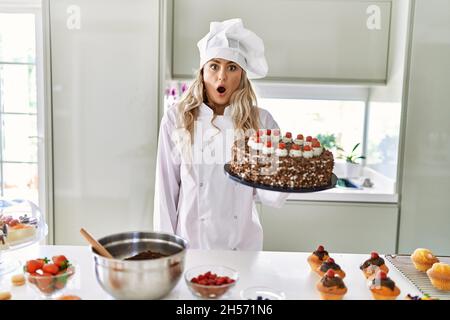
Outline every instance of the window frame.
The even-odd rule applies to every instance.
[[[11,0],[0,2],[0,12],[14,14],[33,14],[35,18],[35,58],[34,65],[36,69],[36,109],[37,133],[36,137],[38,146],[37,164],[38,174],[38,196],[39,206],[47,221],[52,215],[48,209],[51,198],[49,180],[46,172],[51,172],[51,162],[47,163],[47,138],[46,121],[47,115],[45,108],[45,90],[44,65],[44,44],[43,23],[42,0]],[[10,63],[0,60],[0,64],[25,65],[31,65],[31,63]],[[0,173],[3,182],[3,175],[2,168],[0,168]],[[0,160],[3,164],[3,156]]]
[[[355,101],[362,101],[364,104],[364,114],[363,133],[361,145],[362,154],[367,154],[368,140],[369,113],[370,97],[370,87],[362,85],[361,86],[317,84],[305,84],[262,81],[254,81],[253,86],[256,92],[258,98],[277,99],[290,99],[313,100]],[[366,159],[361,159],[361,164],[366,167]]]

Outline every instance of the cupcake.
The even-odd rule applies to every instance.
[[[439,259],[435,257],[431,251],[427,249],[421,248],[419,248],[415,250],[411,256],[411,259],[416,269],[420,271],[425,272],[429,269],[431,268],[434,263],[439,262]]]
[[[321,244],[317,249],[317,250],[312,253],[308,258],[308,262],[312,270],[312,271],[316,271],[321,265],[321,264],[329,258],[329,254]]]
[[[365,261],[360,267],[367,279],[368,278],[373,277],[378,271],[382,271],[386,273],[386,275],[389,271],[388,267],[385,264],[384,259],[379,256],[377,252],[371,252],[371,258]]]
[[[345,273],[340,267],[338,264],[336,264],[333,258],[328,258],[327,260],[322,263],[320,267],[316,269],[316,271],[320,276],[324,276],[328,270],[332,269],[341,279],[345,278]]]
[[[445,263],[437,262],[439,263],[434,263],[430,269],[426,271],[427,274],[431,282],[434,287],[440,290],[446,291],[450,291],[450,265]]]
[[[343,296],[347,293],[347,289],[341,277],[336,274],[333,269],[329,269],[317,284],[316,287],[320,294],[323,300],[342,300]]]
[[[371,282],[370,289],[375,300],[395,300],[400,294],[400,289],[396,286],[394,281],[390,279],[384,271],[379,271],[376,275]]]

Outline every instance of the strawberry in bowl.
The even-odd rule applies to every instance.
[[[51,299],[60,294],[66,287],[75,272],[75,266],[63,255],[52,256],[52,260],[50,260],[46,257],[27,261],[24,267],[24,271],[27,279],[33,288],[37,290],[44,299]]]

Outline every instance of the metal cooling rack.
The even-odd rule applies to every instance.
[[[450,300],[450,291],[442,291],[435,288],[431,283],[426,273],[418,271],[414,266],[411,260],[410,255],[385,255],[386,259],[416,287],[420,291],[424,294],[428,294],[429,296],[443,300]],[[450,257],[443,257],[439,256],[438,259],[442,262],[450,264]]]

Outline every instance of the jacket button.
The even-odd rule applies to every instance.
[[[238,218],[236,214],[234,217],[234,219],[237,219]]]
[[[204,184],[202,182],[198,185],[201,187],[203,187]]]

